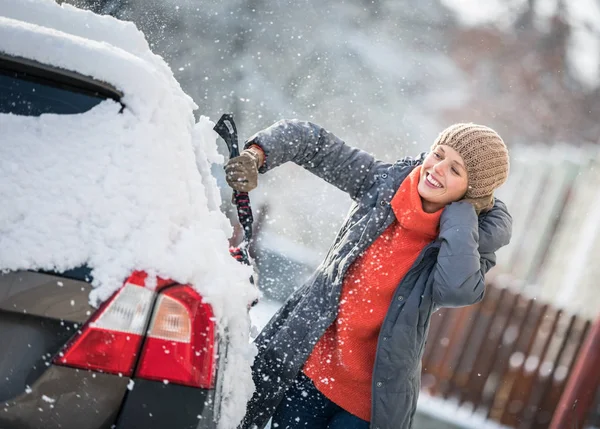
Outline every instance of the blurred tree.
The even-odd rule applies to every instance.
[[[539,0],[528,0],[513,20],[513,25],[507,28],[490,25],[454,29],[453,33],[451,55],[472,80],[470,101],[458,109],[446,111],[449,122],[466,118],[492,124],[511,142],[551,144],[555,142],[564,142],[578,145],[584,142],[597,142],[600,128],[596,119],[600,113],[600,98],[598,94],[598,81],[591,87],[581,80],[578,70],[573,64],[573,34],[579,24],[575,20],[569,3],[563,0],[557,0],[555,8],[541,12]]]

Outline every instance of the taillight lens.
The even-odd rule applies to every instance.
[[[64,351],[55,359],[55,363],[68,366],[130,376],[132,372],[141,343],[151,308],[154,292],[144,287],[145,274],[134,273],[120,290],[115,293],[92,317],[87,324],[82,327],[81,332],[69,343]]]
[[[198,293],[189,286],[176,285],[164,290],[158,298],[153,317],[144,343],[139,366],[136,372],[137,377],[203,388],[214,388],[215,366],[215,323],[211,306],[203,302]]]
[[[143,272],[134,272],[121,289],[105,302],[67,345],[64,351],[53,360],[55,364],[128,376],[133,376],[134,367],[142,347],[140,360],[135,376],[142,378],[203,388],[214,388],[216,358],[214,317],[211,306],[203,302],[199,294],[189,286],[176,285],[168,287],[173,281],[157,278],[157,290],[162,291],[156,300],[155,309],[147,332],[145,332],[156,292],[144,287],[147,275]]]

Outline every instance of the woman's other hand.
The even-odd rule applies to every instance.
[[[488,211],[492,208],[494,204],[494,200],[493,195],[486,196],[477,198],[465,198],[461,201],[469,202],[473,207],[478,215],[482,212]]]

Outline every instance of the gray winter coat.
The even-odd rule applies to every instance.
[[[266,160],[260,172],[265,172],[286,162],[292,161],[348,193],[355,202],[325,259],[306,283],[289,298],[256,339],[259,352],[253,366],[253,374],[256,390],[240,428],[263,428],[304,364],[315,344],[336,317],[344,276],[351,263],[396,219],[389,203],[401,183],[414,167],[423,163],[424,153],[417,159],[405,158],[391,164],[375,160],[370,154],[349,146],[325,129],[308,122],[281,121],[251,137],[246,145],[256,143],[265,150]],[[479,302],[484,294],[484,275],[495,263],[495,252],[510,241],[512,220],[504,204],[497,199],[494,208],[478,217],[470,203],[458,202],[448,205],[441,214],[439,238],[425,247],[412,267],[397,287],[380,331],[372,377],[371,429],[407,429],[411,427],[420,387],[421,361],[431,315],[438,307],[459,307]]]

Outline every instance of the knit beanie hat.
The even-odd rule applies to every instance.
[[[465,198],[480,198],[492,195],[495,189],[506,181],[509,170],[509,159],[507,147],[501,138],[495,131],[488,127],[471,123],[459,123],[451,126],[442,131],[433,144],[431,150],[440,145],[446,145],[457,151],[461,156],[465,164],[468,175],[468,188]]]

